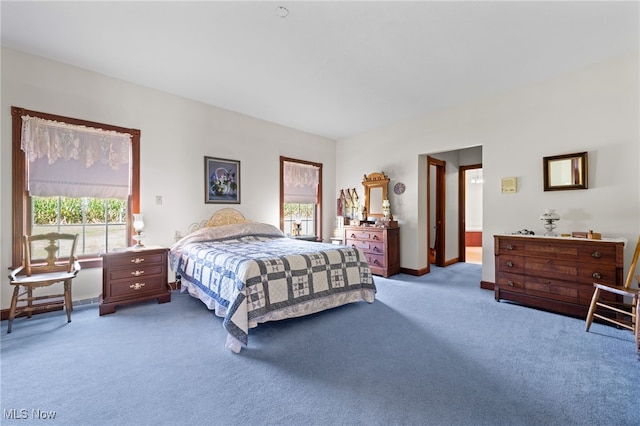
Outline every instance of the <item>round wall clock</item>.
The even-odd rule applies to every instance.
[[[400,182],[399,182],[395,184],[394,188],[394,192],[399,195],[405,192],[405,188],[406,189],[404,184]]]

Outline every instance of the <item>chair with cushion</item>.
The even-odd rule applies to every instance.
[[[636,349],[640,352],[640,321],[638,321],[638,312],[640,309],[640,289],[631,287],[634,277],[637,283],[640,279],[640,275],[635,275],[636,270],[640,259],[640,236],[636,246],[628,274],[623,286],[615,286],[598,283],[594,283],[595,289],[587,316],[586,321],[586,331],[588,332],[593,321],[594,317],[602,320],[633,331],[635,336]],[[611,302],[602,300],[602,292],[606,292],[627,299],[627,300],[620,303]],[[605,315],[608,309],[609,316]]]
[[[71,290],[72,279],[76,277],[80,269],[75,254],[78,234],[48,233],[39,235],[23,236],[24,258],[22,266],[12,271],[9,276],[11,285],[15,286],[11,302],[8,325],[8,333],[11,333],[13,319],[18,315],[25,313],[29,319],[34,311],[44,311],[63,306],[66,308],[67,322],[71,322],[72,301]],[[34,288],[47,287],[58,283],[63,283],[63,293],[34,295]],[[49,300],[49,303],[32,303],[40,300]],[[22,286],[23,291],[19,292]]]

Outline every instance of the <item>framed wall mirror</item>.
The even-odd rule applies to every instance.
[[[587,152],[569,154],[543,157],[544,191],[585,189],[588,189],[588,156]]]
[[[390,179],[382,172],[375,172],[365,176],[362,182],[364,190],[364,206],[366,210],[366,215],[367,219],[371,217],[376,218],[383,218],[382,200],[388,199],[388,186]]]

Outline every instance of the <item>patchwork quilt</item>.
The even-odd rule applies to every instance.
[[[188,290],[209,305],[213,300],[217,314],[224,316],[223,325],[231,337],[242,345],[248,345],[248,329],[260,322],[304,315],[348,303],[364,300],[370,303],[374,301],[376,289],[371,272],[363,254],[359,249],[337,245],[296,240],[284,237],[281,231],[271,225],[252,223],[243,223],[199,230],[175,244],[170,251],[171,268],[193,287]]]

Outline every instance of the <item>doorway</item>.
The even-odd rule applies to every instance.
[[[482,164],[473,164],[475,165],[460,166],[459,171],[459,256],[460,262],[482,264],[482,205],[483,175]]]

